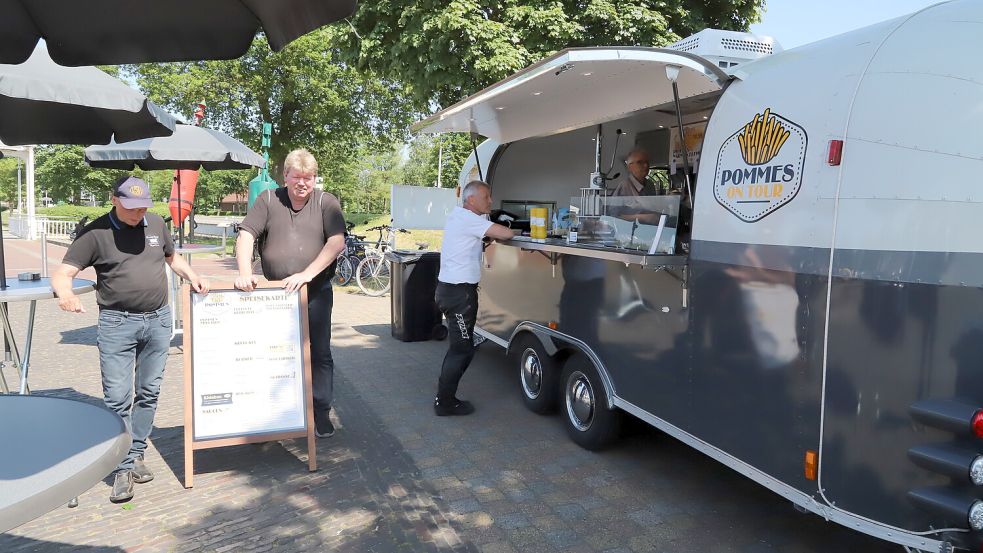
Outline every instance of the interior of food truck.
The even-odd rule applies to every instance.
[[[698,179],[697,170],[705,125],[718,94],[681,103],[684,130],[687,135],[687,163],[683,165],[678,131],[673,106],[657,106],[602,124],[551,135],[518,140],[501,147],[487,169],[486,180],[491,184],[494,207],[493,218],[504,215],[504,222],[526,233],[529,229],[529,207],[540,206],[548,209],[547,238],[569,240],[571,229],[577,233],[577,243],[657,254],[685,254],[688,250],[687,239],[692,211],[686,176],[689,170],[689,188],[694,190]],[[626,158],[633,151],[647,153],[649,164],[648,179],[657,192],[653,195],[617,195],[617,190],[629,177]],[[595,172],[598,136],[601,141],[601,184],[588,207],[584,205],[584,189],[592,188],[592,176]],[[660,241],[652,243],[658,233]]]
[[[481,175],[491,185],[495,220],[524,231],[516,240],[553,244],[577,244],[578,248],[613,250],[630,254],[629,262],[651,256],[686,255],[701,145],[706,124],[730,77],[709,61],[681,52],[649,48],[587,48],[566,50],[520,72],[415,125],[415,132],[466,132],[485,137],[500,145]],[[641,150],[648,161],[648,178],[629,180],[628,154]],[[533,208],[546,208],[546,238],[530,233]]]

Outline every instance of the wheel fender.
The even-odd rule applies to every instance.
[[[545,352],[550,356],[554,356],[562,349],[572,349],[581,353],[592,362],[602,380],[607,407],[612,410],[615,406],[615,387],[610,375],[600,358],[587,344],[576,338],[533,322],[526,321],[519,324],[513,332],[509,340],[508,354],[512,354],[511,345],[518,336],[525,333],[531,334],[537,338],[541,343]]]

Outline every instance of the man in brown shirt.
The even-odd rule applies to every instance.
[[[323,437],[333,436],[334,428],[329,416],[333,392],[333,362],[330,346],[333,297],[331,282],[337,257],[345,248],[344,236],[345,224],[339,201],[331,194],[315,189],[318,163],[306,149],[298,149],[289,153],[284,162],[284,187],[261,193],[240,226],[236,249],[239,274],[235,282],[236,289],[252,291],[259,282],[253,273],[251,260],[255,241],[261,236],[260,255],[264,277],[270,280],[281,280],[286,291],[294,292],[307,283],[309,324],[312,364],[312,381],[316,436]]]

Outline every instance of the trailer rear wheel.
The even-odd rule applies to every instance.
[[[621,421],[621,413],[616,409],[607,409],[603,384],[592,362],[579,353],[571,357],[565,364],[562,378],[563,388],[563,410],[565,425],[572,440],[583,448],[590,450],[602,449],[618,437]]]
[[[556,359],[545,352],[543,346],[536,337],[530,334],[524,334],[517,338],[514,348],[517,353],[520,389],[524,403],[528,409],[539,414],[545,414],[555,411],[559,384],[559,367]]]

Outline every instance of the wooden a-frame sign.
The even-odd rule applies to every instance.
[[[316,471],[316,455],[312,398],[311,363],[306,285],[292,295],[286,293],[279,282],[264,283],[251,292],[238,291],[231,282],[217,282],[207,295],[193,294],[187,283],[182,287],[184,332],[183,337],[184,379],[184,420],[185,488],[193,487],[195,450],[307,437],[309,471]]]

